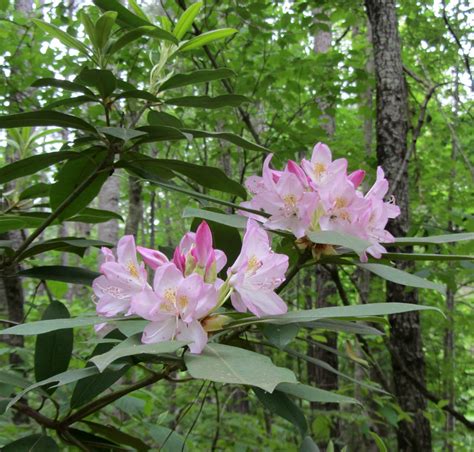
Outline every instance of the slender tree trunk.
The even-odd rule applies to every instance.
[[[111,211],[117,213],[119,212],[120,182],[120,178],[115,174],[109,177],[102,187],[99,196],[99,208]],[[98,231],[99,239],[105,241],[115,244],[118,239],[118,220],[114,219],[107,222],[99,224]]]
[[[454,332],[455,296],[455,290],[448,286],[446,294],[446,304],[447,324],[444,336],[444,360],[446,365],[445,374],[445,396],[451,406],[455,407],[455,386],[454,382],[455,362],[455,336]],[[452,216],[456,175],[457,141],[452,138],[451,147],[451,154],[452,168],[450,174],[450,181],[447,210],[448,214],[448,230],[455,233],[455,228],[452,220]],[[449,413],[447,413],[445,427],[446,436],[445,443],[445,450],[448,452],[453,452],[454,448],[453,443],[451,438],[455,428],[455,418]],[[456,68],[454,92],[453,118],[454,128],[457,128],[459,104],[459,75],[458,68]]]
[[[125,233],[126,235],[131,234],[136,237],[139,230],[139,225],[142,220],[143,211],[142,194],[142,183],[136,178],[132,176],[129,176],[129,198],[128,213],[126,222]]]
[[[389,181],[394,182],[407,152],[408,114],[406,85],[404,80],[395,4],[395,0],[365,0],[368,15],[372,28],[376,82],[376,95],[377,118],[376,122],[377,154],[378,161],[385,171]],[[418,312],[414,312],[390,317],[391,330],[390,341],[395,392],[398,402],[403,410],[411,414],[411,421],[404,420],[399,423],[397,433],[398,447],[400,451],[431,451],[431,434],[429,420],[422,414],[426,407],[426,399],[411,383],[405,372],[407,372],[424,384],[425,376],[425,365]],[[390,231],[396,236],[405,236],[409,226],[408,172],[406,166],[400,182],[395,188],[394,195],[401,210],[401,215],[389,224]],[[387,302],[417,303],[417,292],[392,283],[387,283]],[[405,262],[398,267],[411,272],[414,268],[413,263]]]

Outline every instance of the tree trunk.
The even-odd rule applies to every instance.
[[[115,174],[109,177],[102,187],[99,196],[99,208],[111,211],[117,213],[119,212],[120,182],[120,178]],[[98,231],[99,239],[105,241],[115,244],[118,239],[118,220],[114,219],[107,222],[99,224]]]
[[[136,239],[139,228],[140,221],[142,220],[143,211],[142,194],[142,184],[138,178],[129,175],[129,199],[128,212],[125,230],[126,235],[130,234],[134,235]]]
[[[376,84],[376,99],[377,117],[376,122],[377,156],[378,162],[383,168],[389,181],[393,183],[396,179],[407,151],[408,116],[407,91],[403,73],[401,50],[395,6],[395,0],[365,0],[368,15],[372,30]],[[398,447],[400,451],[431,451],[431,436],[429,420],[424,417],[423,412],[426,408],[426,401],[422,394],[413,386],[406,372],[424,384],[425,374],[425,366],[419,316],[417,312],[413,312],[390,317],[391,330],[390,341],[395,392],[398,402],[402,409],[412,415],[412,421],[403,421],[399,423],[397,433]],[[406,165],[403,174],[393,193],[401,210],[401,215],[389,223],[389,231],[396,236],[405,236],[409,226],[408,172]],[[402,286],[387,282],[386,302],[417,303],[417,293],[413,290],[407,290]],[[413,263],[405,262],[398,267],[411,272],[414,268]]]
[[[444,360],[446,364],[445,375],[445,397],[451,406],[455,407],[455,383],[454,379],[455,365],[455,341],[454,326],[455,304],[455,291],[449,285],[446,292],[446,301],[447,325],[445,329],[444,340]],[[451,139],[451,156],[452,166],[450,174],[450,181],[447,210],[448,214],[448,232],[456,232],[452,219],[452,215],[455,191],[456,172],[457,144],[456,140]],[[447,413],[445,427],[446,436],[445,443],[445,450],[448,452],[454,452],[454,447],[452,437],[455,427],[455,418],[449,413]],[[453,119],[455,129],[458,124],[459,96],[459,71],[456,67],[454,92]],[[455,284],[455,276],[453,276],[454,282]]]

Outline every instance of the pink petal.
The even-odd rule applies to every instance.
[[[150,286],[146,286],[143,291],[133,296],[131,302],[131,312],[147,320],[154,321],[161,320],[164,316],[159,310],[160,306],[160,300],[156,294]]]
[[[139,246],[136,247],[137,251],[142,257],[145,263],[151,267],[154,271],[160,266],[164,264],[169,262],[169,261],[165,254],[159,251]]]
[[[355,188],[357,188],[362,182],[365,177],[365,173],[366,174],[364,170],[359,169],[351,173],[348,177],[349,180],[351,181]]]
[[[314,146],[312,155],[311,162],[313,165],[317,162],[319,162],[325,164],[326,166],[330,164],[332,160],[332,154],[329,148],[326,144],[319,142]]]
[[[133,235],[126,235],[120,239],[117,245],[117,252],[118,262],[126,265],[131,262],[138,267],[136,254],[136,250],[135,241]]]
[[[156,270],[153,285],[154,290],[158,295],[162,295],[166,289],[176,290],[180,284],[184,279],[182,274],[179,270],[174,263],[170,263],[164,265],[160,267]]]
[[[164,341],[173,340],[176,333],[177,324],[177,320],[174,316],[164,321],[154,322],[149,323],[145,328],[141,339],[143,344],[156,343]]]
[[[188,324],[180,321],[179,326],[176,336],[177,339],[185,341],[190,341],[192,342],[188,345],[191,353],[196,354],[200,354],[204,348],[207,343],[208,337],[200,322],[196,320]]]

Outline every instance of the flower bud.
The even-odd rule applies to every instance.
[[[223,329],[224,325],[228,324],[232,320],[230,316],[223,315],[216,315],[207,317],[201,321],[203,327],[206,332],[211,332],[221,330]]]

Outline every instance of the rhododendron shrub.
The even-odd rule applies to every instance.
[[[381,334],[363,321],[374,317],[431,308],[413,304],[391,303],[350,304],[350,299],[340,292],[344,306],[302,310],[287,290],[302,269],[330,265],[331,276],[343,291],[338,271],[342,266],[363,269],[397,284],[442,291],[445,287],[393,267],[393,260],[426,259],[422,254],[403,253],[403,246],[420,243],[425,246],[472,238],[468,233],[416,238],[394,238],[387,230],[388,222],[399,215],[382,168],[377,169],[373,186],[364,189],[364,169],[349,170],[346,158],[333,159],[330,149],[320,142],[300,163],[290,159],[280,169],[273,168],[271,150],[227,130],[212,131],[212,121],[202,131],[185,109],[235,107],[249,99],[239,95],[218,95],[211,84],[238,75],[224,67],[179,73],[188,63],[176,62],[184,52],[201,52],[203,46],[233,35],[237,30],[226,28],[193,35],[191,26],[203,3],[195,2],[179,17],[150,18],[135,2],[96,0],[79,13],[73,36],[49,20],[40,21],[41,8],[34,11],[38,34],[27,24],[25,30],[46,49],[53,38],[68,48],[68,64],[78,64],[58,79],[44,67],[44,78],[34,81],[34,89],[48,88],[27,105],[39,105],[39,110],[0,116],[0,129],[23,128],[18,147],[26,157],[0,168],[5,205],[1,212],[1,231],[23,231],[22,240],[0,240],[0,279],[32,278],[39,281],[33,294],[28,284],[32,301],[22,323],[1,330],[4,335],[37,336],[34,353],[9,349],[16,368],[0,372],[3,411],[13,410],[31,419],[32,434],[6,446],[4,450],[59,450],[55,440],[82,450],[162,450],[171,433],[174,443],[179,434],[170,430],[162,441],[145,429],[148,416],[154,425],[178,410],[156,405],[149,392],[141,396],[152,401],[141,414],[139,433],[123,428],[133,418],[125,417],[116,427],[109,406],[126,395],[163,381],[203,380],[204,401],[212,384],[216,402],[222,384],[251,388],[263,406],[293,423],[300,435],[304,450],[315,450],[303,409],[306,404],[292,402],[296,398],[322,403],[358,403],[355,399],[305,384],[305,374],[295,375],[295,358],[313,363],[296,340],[306,341],[314,328],[347,333]],[[86,237],[64,237],[59,234],[61,223],[121,221],[119,213],[96,209],[95,200],[104,184],[113,173],[140,179],[145,193],[149,182],[160,197],[170,190],[184,197],[188,206],[179,218],[194,221],[172,252],[148,248],[147,224],[139,239],[126,234],[116,244],[94,239],[95,229]],[[248,171],[261,156],[266,156],[261,173],[249,176],[243,186],[219,168],[175,156],[200,154],[183,152],[190,142],[200,150],[201,138],[228,142],[234,152],[256,153],[242,166]],[[80,265],[44,265],[38,256],[55,251],[83,257],[88,249],[101,248],[97,273],[90,251]],[[60,299],[68,290],[44,290],[49,296],[46,309],[35,298],[38,289],[51,281],[91,287],[91,297],[78,290],[73,301]],[[13,195],[12,181],[28,177],[41,182]],[[57,134],[62,149],[49,149],[45,134]],[[148,71],[150,80],[133,85],[137,69]],[[41,137],[41,144],[33,153],[22,149]],[[129,70],[128,57],[137,54],[135,72]],[[69,308],[90,311],[79,317],[70,316]],[[322,362],[317,363],[344,378],[344,374]],[[466,256],[449,255],[449,260],[466,260]],[[429,259],[444,260],[444,255],[430,254]],[[64,262],[53,254],[46,262]],[[89,333],[75,334],[74,329],[89,329]],[[163,141],[170,150],[163,159]],[[305,287],[305,297],[317,296]],[[84,94],[64,98],[70,91]],[[37,130],[45,126],[66,129]],[[274,365],[273,358],[289,367]],[[42,320],[30,321],[39,312]],[[135,46],[150,58],[142,58]]]

